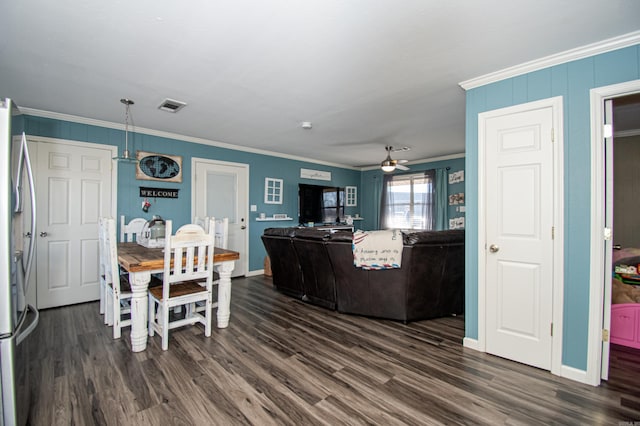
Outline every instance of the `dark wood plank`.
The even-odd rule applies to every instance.
[[[344,315],[296,301],[273,290],[269,277],[233,279],[230,327],[223,329],[214,328],[211,338],[205,338],[200,325],[171,330],[168,352],[161,351],[159,338],[150,339],[146,352],[131,353],[128,328],[120,339],[112,340],[110,328],[104,326],[96,302],[43,311],[36,335],[37,344],[32,365],[33,381],[38,384],[31,409],[30,424],[154,425],[159,424],[191,425],[210,424],[296,425],[349,424],[355,425],[478,424],[614,424],[640,420],[640,351],[612,345],[610,380],[595,388],[554,376],[548,372],[461,347],[465,319],[460,316],[404,324],[397,322]]]
[[[163,248],[147,248],[134,242],[127,243],[118,243],[118,261],[120,265],[130,272],[136,272],[148,270],[161,270],[164,266],[164,257]],[[231,250],[219,248],[216,247],[214,251],[214,262],[219,262],[235,260],[239,259],[239,253]]]

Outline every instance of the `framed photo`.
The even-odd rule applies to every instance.
[[[136,157],[137,161],[136,166],[136,179],[141,180],[149,180],[169,182],[182,182],[182,157],[180,156],[155,153],[141,151],[137,151]]]
[[[464,204],[464,193],[460,192],[462,193],[458,193],[449,195],[449,205],[453,205]]]
[[[451,184],[462,182],[464,181],[464,169],[460,171],[454,172],[449,174],[448,177],[448,183]]]

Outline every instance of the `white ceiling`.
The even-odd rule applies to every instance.
[[[409,146],[412,151],[397,153],[395,157],[416,160],[464,152],[465,93],[457,83],[482,75],[640,29],[640,0],[545,0],[531,1],[495,0],[306,0],[302,1],[268,0],[225,1],[129,0],[16,0],[3,2],[0,18],[0,95],[14,98],[18,106],[119,123],[124,123],[123,97],[133,98],[132,117],[135,126],[351,166],[380,163],[385,157],[384,145]],[[188,103],[177,115],[161,111],[157,107],[167,97]],[[314,123],[311,131],[300,128],[303,120]]]

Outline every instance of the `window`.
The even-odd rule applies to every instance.
[[[340,188],[324,188],[322,195],[322,215],[323,223],[338,223],[344,216],[344,191]]]
[[[402,175],[385,175],[383,184],[381,214],[381,228],[386,229],[396,228],[403,229],[409,229],[430,230],[434,229],[434,202],[435,198],[434,171],[430,170],[423,173]]]
[[[265,180],[265,198],[264,200],[265,204],[282,204],[282,193],[283,179],[278,179],[270,178],[266,177]]]
[[[357,206],[357,187],[353,186],[347,186],[345,187],[346,199],[346,206]]]

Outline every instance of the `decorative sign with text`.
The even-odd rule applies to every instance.
[[[140,197],[155,198],[173,198],[177,199],[178,195],[179,189],[164,189],[160,188],[140,187]]]

